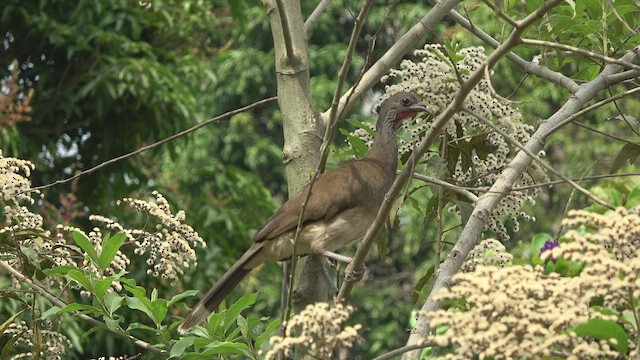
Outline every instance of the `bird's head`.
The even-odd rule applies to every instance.
[[[390,97],[383,102],[380,107],[379,116],[380,121],[392,124],[393,129],[396,130],[400,127],[401,120],[410,117],[419,112],[425,112],[433,115],[433,113],[427,105],[420,101],[419,97],[412,93],[403,91],[395,94]]]

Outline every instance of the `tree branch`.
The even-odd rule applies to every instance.
[[[432,9],[412,27],[409,31],[399,38],[389,50],[363,74],[361,81],[355,86],[347,91],[341,98],[338,107],[337,112],[342,113],[350,109],[361,100],[365,93],[372,88],[379,80],[384,75],[394,66],[400,61],[402,57],[412,49],[415,45],[424,41],[424,37],[447,15],[448,11],[458,4],[462,0],[444,0],[435,3]],[[322,117],[325,122],[329,120],[328,111],[322,113]]]
[[[399,355],[401,355],[409,351],[421,349],[432,346],[436,345],[433,343],[428,342],[428,343],[412,345],[401,347],[386,353],[373,359],[374,360],[388,360],[393,358]]]
[[[413,173],[411,176],[416,179],[442,187],[450,190],[460,194],[464,196],[474,203],[477,203],[478,197],[467,189],[436,178],[417,173]]]
[[[526,45],[532,45],[552,48],[564,50],[574,53],[597,59],[610,64],[616,64],[622,66],[626,68],[635,70],[640,71],[640,66],[633,63],[612,58],[601,54],[586,50],[575,47],[562,44],[539,40],[533,39],[522,39],[522,43]]]
[[[559,85],[565,88],[572,93],[576,92],[578,88],[578,84],[570,78],[559,72],[553,71],[546,67],[530,61],[526,61],[516,54],[510,51],[505,57],[521,68],[526,72]],[[479,28],[472,24],[470,21],[455,10],[450,10],[449,14],[455,21],[481,40],[493,48],[497,48],[500,44],[499,42]]]
[[[328,4],[329,4],[330,0],[321,0],[318,5],[307,19],[304,24],[304,29],[307,36],[310,36],[311,31],[317,20],[325,9]]]
[[[287,12],[284,5],[283,0],[275,0],[276,3],[280,21],[281,21],[282,33],[285,46],[287,60],[291,62],[292,61],[296,61],[293,45],[293,41],[291,36],[291,32],[289,26]]]
[[[530,165],[533,159],[524,151],[520,151],[502,173],[491,188],[489,192],[480,197],[478,202],[453,249],[452,249],[437,275],[432,289],[420,312],[424,315],[439,308],[441,303],[435,299],[440,290],[448,285],[452,277],[459,269],[484,229],[490,215],[495,209],[501,199],[510,192],[514,183]],[[600,91],[608,87],[607,78],[610,74],[620,71],[622,66],[615,64],[610,64],[592,81],[581,85],[576,93],[554,114],[540,125],[525,146],[530,152],[535,154],[542,150],[552,129],[579,110]],[[430,332],[429,319],[422,314],[418,319],[407,343],[409,345],[423,342]],[[621,58],[625,62],[633,61],[638,55],[638,47]]]
[[[39,294],[48,300],[53,304],[61,308],[62,308],[68,305],[44,288],[37,284],[4,261],[0,260],[0,266],[9,272],[10,274],[21,282],[26,284]],[[167,351],[163,350],[137,338],[127,334],[122,331],[112,331],[112,332],[137,346],[154,353],[165,358],[169,357]],[[87,315],[74,312],[75,316],[85,321],[90,323],[94,326],[103,326],[108,329],[108,328],[104,323],[93,318]]]
[[[548,171],[552,173],[563,180],[598,204],[615,211],[615,207],[598,198],[598,197],[581,186],[574,181],[564,175],[542,160],[539,156],[532,152],[514,138],[498,127],[490,120],[466,108],[465,107],[464,111],[475,117],[483,123],[491,128],[515,146],[532,158]]]

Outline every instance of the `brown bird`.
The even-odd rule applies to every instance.
[[[367,155],[323,174],[316,179],[304,213],[303,223],[295,254],[302,255],[331,252],[362,238],[374,220],[385,195],[394,181],[397,168],[397,147],[395,135],[403,120],[418,112],[430,112],[429,108],[421,102],[417,96],[408,92],[400,92],[385,100],[381,105],[377,122],[377,135]],[[307,195],[308,185],[295,196],[283,204],[255,234],[253,238],[255,242],[204,296],[179,327],[179,332],[183,334],[206,318],[240,282],[251,270],[264,263],[290,259],[292,255],[292,244],[301,211],[301,207]]]

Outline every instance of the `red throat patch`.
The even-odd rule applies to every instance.
[[[399,121],[404,119],[410,117],[416,113],[416,111],[405,111],[403,112],[399,112],[396,116],[396,121]]]

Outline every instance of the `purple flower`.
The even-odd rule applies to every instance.
[[[543,253],[547,251],[551,251],[554,248],[559,246],[559,243],[557,239],[553,241],[549,240],[548,239],[545,243],[541,248],[539,253],[539,257],[541,257]],[[557,260],[555,257],[551,256],[550,258],[553,263],[555,264]]]

